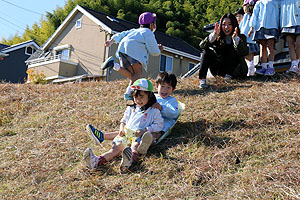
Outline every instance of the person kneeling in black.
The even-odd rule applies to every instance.
[[[234,15],[230,13],[224,15],[221,19],[220,24],[216,23],[215,25],[214,32],[207,37],[199,44],[200,48],[204,50],[203,54],[203,58],[201,64],[199,74],[200,84],[200,88],[207,88],[206,79],[207,73],[209,68],[213,76],[220,76],[224,77],[228,79],[235,78],[243,78],[247,77],[248,68],[246,63],[244,59],[244,56],[248,55],[249,50],[247,46],[246,36],[240,33],[238,23]]]

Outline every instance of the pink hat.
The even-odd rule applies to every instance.
[[[153,23],[156,19],[156,15],[155,13],[146,12],[142,13],[139,17],[139,24],[141,25]]]
[[[244,0],[244,2],[243,6],[247,5],[248,4],[255,6],[254,5],[256,4],[257,0]]]

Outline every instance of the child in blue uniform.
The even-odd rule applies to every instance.
[[[255,53],[259,52],[259,45],[253,39],[253,37],[248,37],[248,33],[250,29],[250,24],[249,26],[250,21],[253,11],[254,6],[256,2],[256,0],[245,0],[243,6],[244,11],[245,13],[243,19],[239,25],[241,34],[245,34],[243,35],[247,36],[247,45],[249,49],[249,53],[245,58],[246,61],[248,66],[248,76],[253,76],[255,73],[255,68],[254,61],[253,61]]]
[[[261,75],[271,76],[275,74],[275,71],[273,65],[274,64],[275,52],[274,47],[275,41],[277,41],[279,37],[280,19],[280,0],[260,0],[255,4],[252,16],[250,22],[250,29],[248,34],[249,38],[255,30],[254,36],[254,40],[259,41],[261,49],[260,50],[261,62],[262,68],[255,71],[255,73]],[[267,54],[267,48],[269,51],[269,57]]]
[[[152,107],[156,100],[154,93],[152,91],[153,87],[150,81],[146,79],[138,79],[132,86],[132,94],[134,102],[133,106],[128,106],[121,121],[120,128],[117,136],[113,140],[113,147],[107,152],[98,157],[94,155],[91,149],[87,148],[84,153],[84,159],[87,167],[93,169],[97,169],[99,165],[102,165],[110,161],[117,156],[122,155],[122,161],[120,167],[121,172],[125,171],[131,166],[132,162],[136,160],[138,153],[137,149],[139,145],[139,140],[145,133],[151,134],[151,132],[160,132],[163,128],[163,120],[161,114],[159,110]],[[100,131],[100,137],[104,138]]]
[[[107,59],[102,65],[102,69],[112,68],[120,73],[131,80],[124,95],[124,99],[128,100],[132,100],[131,93],[131,86],[137,79],[141,78],[142,74],[142,65],[147,72],[148,58],[149,54],[153,56],[159,56],[163,47],[157,43],[154,33],[156,29],[156,22],[155,24],[156,17],[155,13],[146,12],[139,15],[139,20],[140,28],[121,32],[116,34],[112,36],[112,38],[105,43],[108,48],[114,43],[119,43],[118,48],[115,55],[120,61],[120,65],[114,62],[114,58],[112,56]]]
[[[281,3],[281,33],[284,38],[285,36],[286,42],[287,40],[290,56],[291,62],[291,66],[287,72],[290,73],[294,73],[300,75],[299,63],[300,61],[300,1],[298,0],[282,0]]]

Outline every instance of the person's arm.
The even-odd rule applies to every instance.
[[[163,118],[174,119],[176,119],[178,116],[179,111],[178,108],[178,101],[174,98],[173,98],[168,102],[166,103],[168,104],[162,105],[161,113]]]
[[[162,46],[163,45],[159,45],[156,40],[155,36],[153,32],[149,30],[145,32],[145,45],[147,50],[150,55],[155,56],[159,56],[161,52]]]
[[[119,132],[119,135],[122,136],[125,134],[124,130],[125,126],[127,123],[127,122],[129,119],[132,112],[132,108],[129,106],[125,109],[127,110],[125,111],[121,120]]]
[[[153,109],[154,111],[153,122],[150,126],[146,127],[147,131],[150,132],[157,132],[162,131],[162,130],[164,126],[164,122],[160,112],[158,109]]]
[[[112,41],[113,39],[114,43],[120,43],[120,41],[130,33],[136,29],[130,29],[132,30],[123,31],[119,33],[114,34],[111,39]]]
[[[126,124],[125,123],[121,123],[120,125],[119,134],[120,136],[124,136],[125,135],[125,131],[123,130],[125,130],[125,126]]]
[[[215,24],[214,32],[213,32],[203,40],[200,42],[199,47],[202,49],[206,49],[212,46],[212,44],[216,41],[218,36],[219,36],[220,32],[220,28],[221,28],[219,24],[218,23],[217,21]]]
[[[249,53],[249,49],[247,45],[247,39],[245,35],[241,34],[239,38],[239,40],[238,45],[235,45],[234,43],[234,47],[237,52],[238,56],[243,57],[248,55]]]
[[[258,16],[260,11],[260,5],[259,7],[260,2],[257,2],[254,7],[253,12],[251,16],[249,24],[250,28],[250,32],[249,30],[248,34],[249,38],[253,33],[254,32],[257,25]]]

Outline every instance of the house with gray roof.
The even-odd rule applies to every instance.
[[[24,62],[32,55],[33,55],[36,50],[40,48],[40,47],[35,41],[31,40],[29,41],[28,41],[17,44],[10,46],[4,44],[0,44],[0,56],[5,58],[3,59],[5,60],[1,60],[0,65],[0,81],[2,81],[14,83],[24,83],[24,81],[27,77],[27,66]]]
[[[134,28],[138,28],[139,24],[116,18],[113,16],[84,7],[77,5],[53,34],[26,62],[29,68],[40,73],[44,73],[48,80],[53,80],[57,81],[66,79],[70,80],[74,78],[90,77],[102,79],[109,81],[124,78],[123,76],[113,70],[101,70],[101,64],[110,56],[114,56],[117,49],[117,44],[114,44],[110,47],[105,47],[105,41],[110,39],[116,33]],[[143,72],[143,77],[150,77],[155,78],[159,72],[164,71],[172,72],[179,76],[185,73],[199,62],[200,51],[187,43],[181,39],[156,31],[155,35],[158,42],[163,45],[163,50],[160,56],[150,56],[148,70]]]

